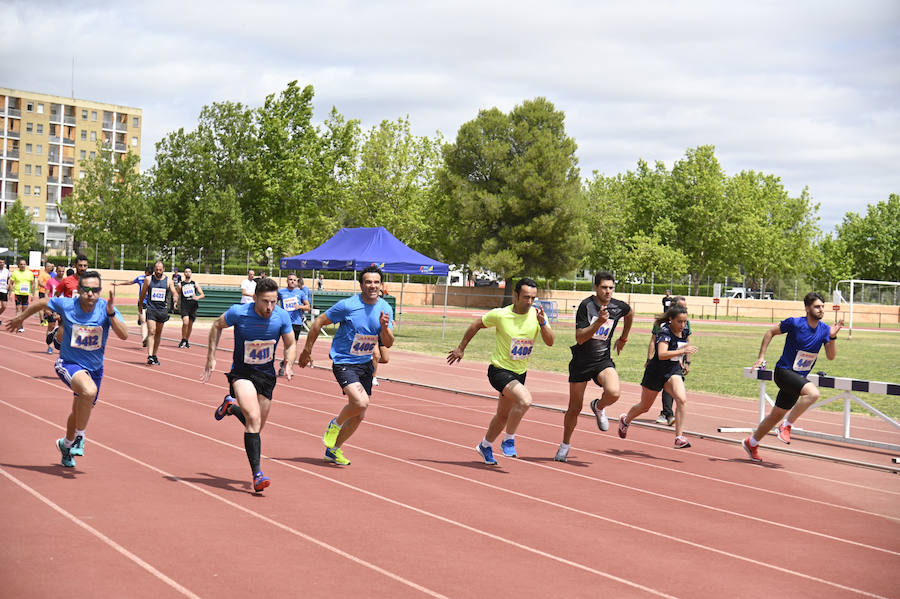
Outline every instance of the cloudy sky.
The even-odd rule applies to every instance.
[[[144,111],[142,167],[152,166],[155,143],[171,130],[194,127],[201,107],[214,101],[231,100],[257,106],[292,80],[315,86],[318,121],[333,107],[367,127],[408,114],[416,134],[455,137],[460,125],[492,105],[507,110],[527,99],[543,95],[567,114],[567,132],[576,139],[582,175],[624,173],[641,158],[673,164],[689,148],[711,143],[728,175],[751,169],[778,175],[793,196],[807,186],[820,211],[822,229],[829,231],[849,211],[858,212],[900,190],[900,4],[897,0],[735,1],[452,1],[170,1],[0,1],[0,86],[70,96],[75,56],[75,97],[139,107]]]

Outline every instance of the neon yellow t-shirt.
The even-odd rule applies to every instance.
[[[487,327],[496,327],[496,339],[495,348],[490,360],[494,366],[520,374],[526,372],[529,359],[533,350],[540,327],[535,309],[529,309],[526,314],[518,314],[513,311],[513,305],[491,310],[482,317],[482,323]]]
[[[11,272],[11,278],[13,290],[16,295],[32,295],[34,277],[33,273],[27,269],[22,271],[17,268]]]

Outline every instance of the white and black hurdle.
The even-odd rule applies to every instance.
[[[888,443],[852,437],[850,420],[851,404],[855,403],[874,415],[884,420],[894,427],[900,430],[900,423],[858,397],[855,393],[877,393],[900,397],[900,384],[884,382],[859,380],[850,378],[832,377],[815,374],[808,374],[807,379],[821,388],[831,388],[844,391],[831,398],[821,400],[812,405],[810,409],[843,400],[843,435],[837,435],[812,431],[794,426],[791,430],[791,436],[801,436],[842,442],[893,451],[900,452],[900,444]],[[773,380],[774,371],[744,367],[744,378],[759,380],[759,422],[765,418],[768,406],[774,406],[774,401],[766,392],[766,383]],[[738,432],[749,433],[756,429],[751,428],[719,427],[718,431],[722,433]],[[900,463],[900,457],[893,457],[893,463]]]

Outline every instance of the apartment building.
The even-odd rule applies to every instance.
[[[0,157],[0,214],[4,214],[18,197],[38,228],[45,244],[51,247],[60,247],[66,240],[67,222],[59,206],[60,200],[72,193],[75,181],[84,175],[84,162],[96,156],[99,144],[113,151],[113,159],[122,159],[128,151],[140,155],[141,145],[142,110],[137,108],[0,87],[0,122],[2,153]]]

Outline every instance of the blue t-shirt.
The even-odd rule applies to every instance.
[[[292,332],[290,317],[286,311],[277,305],[268,319],[259,316],[255,311],[255,302],[245,304],[234,304],[224,313],[226,325],[234,326],[234,343],[232,371],[252,369],[275,376],[274,359],[278,342],[282,335]]]
[[[142,287],[147,275],[140,275],[134,279],[131,283],[137,284],[139,288],[138,293]],[[144,306],[148,305],[149,292],[144,300]]]
[[[304,319],[304,312],[301,308],[304,301],[308,301],[308,297],[305,291],[300,288],[295,288],[291,290],[287,288],[278,289],[278,297],[283,309],[289,313],[292,324],[301,324]]]
[[[51,298],[47,308],[62,316],[63,336],[60,352],[61,358],[66,362],[75,363],[90,371],[102,371],[105,348],[110,326],[110,317],[106,314],[107,303],[105,299],[99,298],[96,303],[92,312],[87,313],[82,310],[79,298],[58,297]],[[124,321],[118,309],[114,308],[115,317]]]
[[[371,361],[374,349],[378,342],[378,336],[381,330],[380,319],[381,312],[387,312],[390,318],[388,328],[393,328],[393,312],[389,304],[381,298],[371,305],[362,301],[361,296],[358,294],[339,301],[325,312],[330,321],[340,325],[331,345],[330,356],[334,363],[343,364],[361,364]]]
[[[830,340],[830,326],[820,320],[815,329],[809,326],[806,317],[791,317],[780,322],[780,331],[787,334],[782,354],[775,367],[793,370],[804,376],[812,370],[822,345]]]

